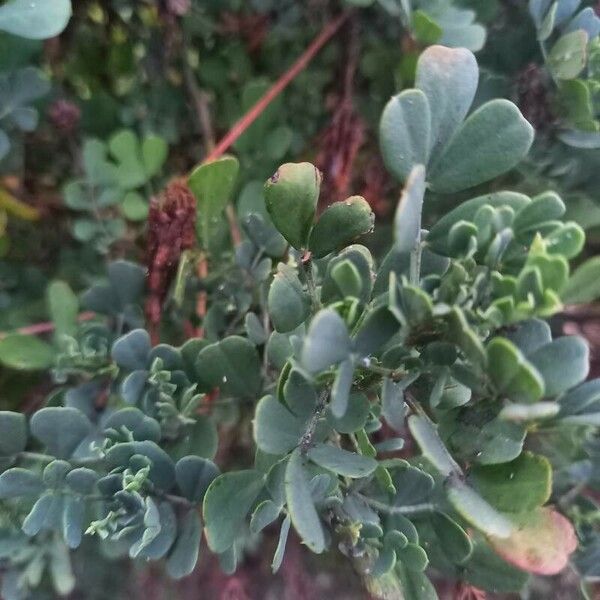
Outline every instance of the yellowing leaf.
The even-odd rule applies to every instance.
[[[577,540],[574,529],[569,520],[552,508],[542,507],[530,513],[513,517],[516,527],[509,537],[503,538],[489,536],[489,541],[496,552],[506,561],[526,571],[542,575],[553,575],[559,573],[566,566],[569,556],[577,547]]]
[[[0,188],[0,209],[2,209],[13,216],[22,220],[35,221],[40,218],[40,214],[38,210],[19,200],[3,188]]]

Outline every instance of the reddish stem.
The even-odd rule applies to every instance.
[[[54,322],[43,322],[28,326],[22,327],[10,332],[0,332],[0,340],[10,334],[35,335],[52,332],[55,328]],[[78,314],[77,320],[81,322],[90,320],[96,316],[96,313],[89,311]]]
[[[352,11],[345,11],[332,21],[328,23],[298,59],[248,111],[240,118],[207,156],[204,162],[209,162],[218,158],[227,150],[262,113],[266,108],[309,63],[322,48],[337,32],[349,17]]]

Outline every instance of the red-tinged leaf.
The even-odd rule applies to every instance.
[[[577,538],[573,527],[569,520],[552,508],[542,507],[530,513],[514,516],[513,521],[517,524],[517,528],[512,535],[504,539],[497,538],[490,536],[489,541],[497,553],[506,561],[526,571],[542,575],[553,575],[559,573],[566,566],[569,556],[577,547]]]

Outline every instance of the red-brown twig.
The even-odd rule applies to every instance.
[[[322,48],[337,32],[350,16],[351,11],[345,11],[327,25],[296,61],[273,85],[232,127],[229,131],[219,142],[204,160],[209,162],[218,158],[226,151],[262,113],[266,108],[310,62]]]
[[[53,332],[55,328],[55,324],[52,322],[44,322],[22,327],[9,332],[0,332],[0,339],[12,334],[32,335],[36,335]],[[87,312],[83,312],[78,315],[77,320],[81,322],[87,321],[93,319],[97,314],[88,310]]]
[[[351,11],[345,11],[332,21],[327,24],[298,59],[290,67],[244,115],[235,123],[229,131],[207,155],[204,162],[211,162],[221,157],[230,147],[262,113],[268,106],[310,62],[323,47],[337,32],[350,16]],[[206,314],[207,304],[207,295],[204,290],[198,293],[196,308],[196,314],[202,323]],[[228,206],[227,215],[234,245],[238,244],[241,239],[232,209]],[[197,271],[199,279],[207,277],[208,267],[207,258],[204,254],[198,262]],[[200,338],[204,333],[202,324],[195,330]]]

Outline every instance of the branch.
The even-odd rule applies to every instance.
[[[204,162],[209,162],[218,158],[226,151],[262,113],[268,106],[310,62],[323,47],[339,30],[349,17],[352,11],[348,10],[342,13],[334,20],[328,23],[300,57],[296,61],[250,109],[233,126],[225,136],[207,156]]]
[[[437,506],[432,503],[422,503],[413,505],[399,506],[395,506],[387,504],[360,494],[357,495],[371,507],[381,512],[392,515],[398,514],[403,515],[413,515],[426,512],[433,512],[437,510]]]
[[[56,325],[52,322],[43,322],[19,328],[9,332],[0,332],[0,339],[12,334],[33,335],[48,333],[54,331]],[[84,322],[93,319],[96,315],[96,313],[90,311],[79,313],[77,320],[80,322]]]

